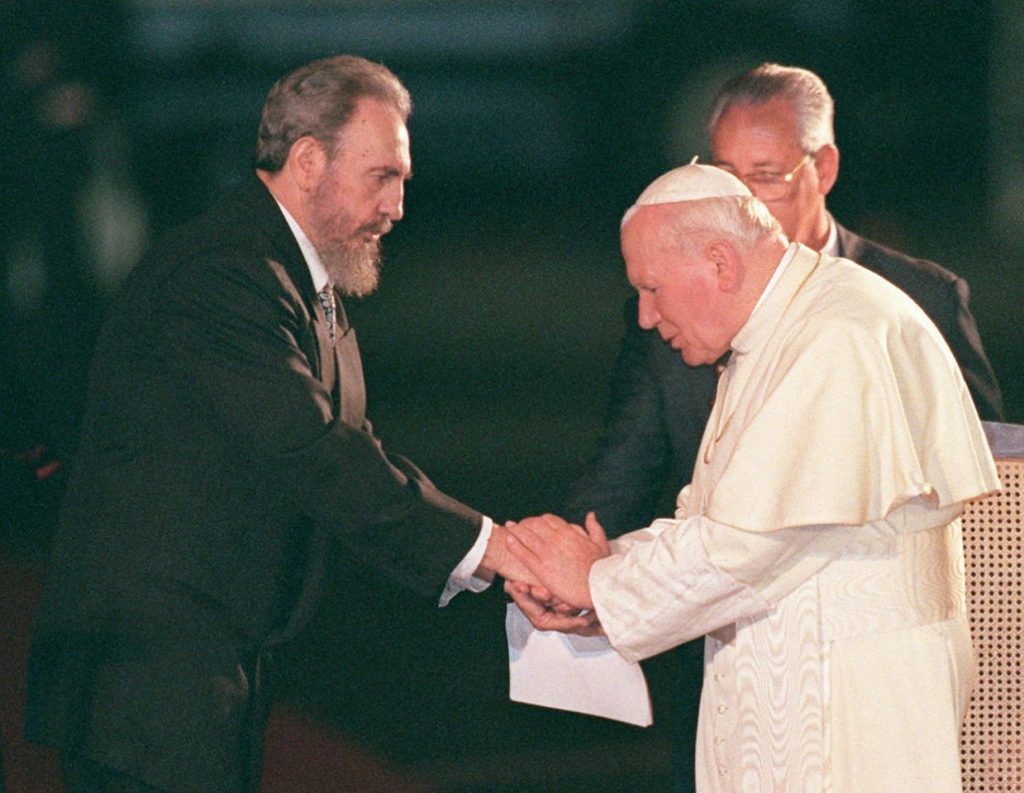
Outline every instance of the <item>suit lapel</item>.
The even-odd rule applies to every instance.
[[[361,427],[365,420],[366,399],[364,378],[355,330],[348,326],[336,339],[335,348],[336,363],[339,374],[338,400],[341,419],[350,426]]]
[[[860,263],[861,238],[851,232],[836,222],[838,256],[844,258]]]
[[[338,376],[338,362],[331,345],[327,321],[319,299],[307,264],[296,240],[272,194],[258,178],[254,178],[250,203],[256,216],[257,227],[262,229],[268,240],[274,257],[285,269],[293,283],[312,320],[312,329],[317,348],[314,355],[307,352],[313,372],[326,389],[334,393],[337,408]]]
[[[311,356],[311,365],[318,366],[319,371],[313,372],[332,394],[339,417],[349,425],[359,427],[364,423],[366,405],[364,377],[355,331],[348,324],[342,301],[336,298],[336,338],[332,349],[327,321],[302,252],[274,198],[262,183],[256,180],[262,196],[255,197],[254,203],[276,255],[295,285],[313,319],[313,329],[318,348],[316,356]]]

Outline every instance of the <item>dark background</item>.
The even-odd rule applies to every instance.
[[[204,208],[217,193],[246,176],[262,99],[275,78],[315,57],[347,51],[385,62],[408,84],[416,106],[410,123],[415,175],[407,190],[406,217],[387,238],[381,293],[348,307],[363,349],[371,417],[387,448],[408,454],[448,492],[501,520],[555,510],[599,433],[628,288],[617,249],[620,213],[655,175],[707,151],[701,127],[713,92],[724,79],[765,59],[805,66],[821,74],[835,98],[842,174],[828,204],[840,222],[865,235],[948,266],[971,282],[973,310],[1006,397],[1009,420],[1024,421],[1021,327],[1024,204],[1016,196],[1024,159],[1018,139],[1022,113],[1020,43],[1024,14],[1012,3],[942,2],[906,4],[870,0],[674,2],[631,0],[480,2],[301,2],[0,0],[4,48],[0,124],[0,447],[0,512],[4,553],[40,568],[74,442],[89,348],[108,297],[146,242]],[[463,595],[441,612],[338,558],[336,579],[315,627],[278,660],[278,683],[284,700],[332,725],[403,772],[445,790],[538,791],[668,789],[672,663],[663,657],[647,663],[657,724],[648,730],[508,703],[502,594]],[[56,473],[37,480],[24,454],[40,445],[37,462],[61,461]]]

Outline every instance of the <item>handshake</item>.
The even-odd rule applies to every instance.
[[[497,572],[505,579],[505,590],[536,629],[553,630],[589,636],[602,634],[591,596],[588,575],[594,562],[610,554],[609,546],[602,527],[592,512],[587,515],[584,528],[549,514],[494,526],[482,564],[484,568]]]

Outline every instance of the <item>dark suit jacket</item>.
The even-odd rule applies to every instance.
[[[611,398],[603,437],[584,474],[573,484],[568,497],[567,518],[578,521],[592,508],[609,534],[615,535],[650,524],[667,486],[673,496],[690,478],[716,386],[715,374],[711,366],[690,367],[653,331],[644,331],[637,325],[637,297],[627,300],[624,313],[626,330],[611,380]],[[943,334],[961,368],[982,420],[1003,420],[1002,395],[968,306],[969,288],[964,280],[931,261],[914,259],[860,237],[837,224],[839,255],[857,262],[886,278],[915,299]]]
[[[300,630],[316,605],[327,544],[332,541],[395,580],[433,598],[480,533],[481,515],[439,492],[411,463],[385,454],[365,419],[362,374],[353,330],[344,331],[335,356],[307,265],[280,211],[265,186],[255,183],[168,238],[138,265],[113,306],[96,350],[82,439],[52,556],[50,574],[35,626],[28,685],[27,736],[87,756],[172,791],[234,791],[252,734],[251,696],[260,672],[256,659]]]

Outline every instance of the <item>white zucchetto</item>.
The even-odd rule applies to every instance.
[[[655,179],[641,194],[635,202],[635,206],[653,205],[714,198],[741,196],[752,196],[751,192],[737,177],[715,166],[698,164],[694,161],[687,165],[676,168]]]

